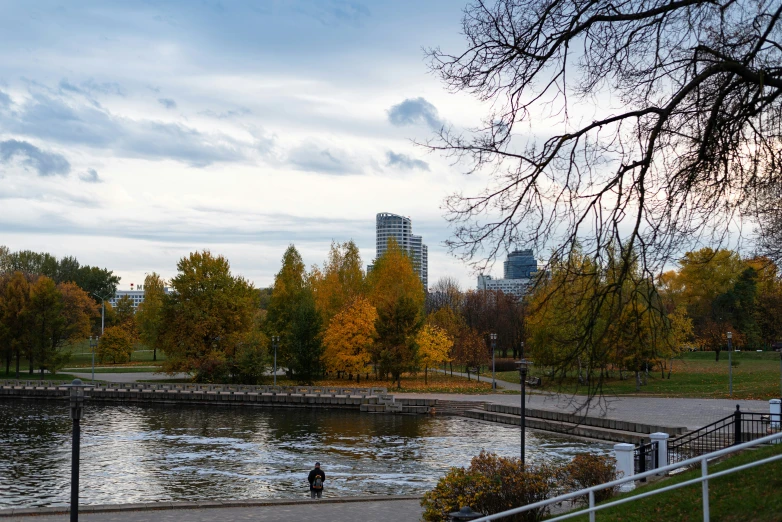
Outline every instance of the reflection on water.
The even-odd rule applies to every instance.
[[[307,495],[306,475],[316,460],[321,462],[328,476],[324,496],[419,494],[431,488],[450,467],[467,465],[470,458],[484,449],[508,456],[518,455],[519,428],[487,424],[456,417],[377,415],[347,411],[202,407],[188,406],[121,406],[90,404],[82,421],[81,503],[92,504],[218,499],[269,498],[293,498]],[[71,423],[66,403],[2,401],[0,405],[0,507],[65,506],[69,500]],[[562,459],[581,451],[607,451],[609,446],[535,432],[527,432],[527,459]]]

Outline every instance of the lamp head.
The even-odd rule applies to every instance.
[[[731,340],[732,338],[732,332],[728,331],[726,335],[727,335],[727,339]]]

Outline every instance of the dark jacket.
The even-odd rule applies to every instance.
[[[314,468],[316,469],[311,470],[308,476],[308,481],[310,485],[310,489],[312,489],[312,486],[316,476],[320,475],[322,482],[325,482],[326,477],[325,474],[322,469],[318,468]]]

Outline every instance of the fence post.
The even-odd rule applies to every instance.
[[[619,478],[628,478],[634,475],[634,468],[633,455],[635,447],[633,444],[623,443],[614,444],[614,450],[617,462],[616,467]],[[634,489],[634,481],[628,481],[620,486],[620,491],[630,491]]]
[[[769,408],[770,414],[769,418],[770,422],[769,427],[772,432],[782,429],[782,400],[778,399],[771,399],[769,402]],[[777,439],[771,443],[777,444],[782,443],[782,439]]]
[[[668,445],[669,434],[660,432],[650,434],[651,442],[658,442],[657,451],[657,462],[654,464],[657,469],[668,465],[668,450],[667,443]]]
[[[703,514],[703,518],[704,522],[710,522],[710,512],[709,491],[709,487],[708,480],[702,480],[702,492]],[[701,461],[701,467],[702,477],[708,477],[708,465],[707,461],[704,457]]]
[[[734,445],[741,444],[742,440],[742,428],[740,406],[736,404],[736,410],[734,413]]]

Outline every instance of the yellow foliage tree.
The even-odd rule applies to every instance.
[[[428,384],[428,368],[450,361],[450,353],[453,346],[453,341],[446,331],[434,325],[426,324],[419,332],[416,339],[418,346],[418,355],[420,363],[424,366],[425,372],[425,383]]]
[[[375,323],[378,317],[376,309],[366,298],[358,297],[347,307],[332,318],[322,340],[325,348],[323,357],[324,363],[328,371],[341,371],[359,374],[367,369],[371,360],[371,350],[376,336]]]
[[[358,297],[365,293],[365,277],[362,268],[362,263],[358,248],[352,240],[341,244],[332,243],[327,262],[324,265],[323,270],[313,269],[311,277],[316,307],[322,318],[324,325],[328,325],[331,318],[345,309]]]

